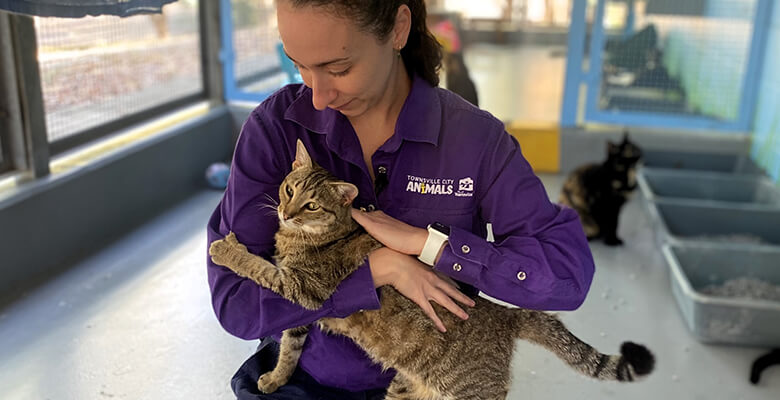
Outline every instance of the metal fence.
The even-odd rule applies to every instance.
[[[583,83],[587,87],[584,114],[585,121],[617,124],[748,132],[752,121],[759,75],[765,50],[768,22],[766,14],[771,7],[771,0],[652,1],[626,0],[598,0],[593,6],[593,21],[589,45],[572,37],[578,34],[585,36],[586,27],[583,21],[573,21],[568,64],[567,91],[562,118],[564,125],[571,124],[577,113],[578,86]],[[616,21],[606,18],[607,10],[617,6],[625,8],[625,16]],[[577,6],[578,20],[584,20],[583,0]],[[587,47],[588,71],[581,71]]]

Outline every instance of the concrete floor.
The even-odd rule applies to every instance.
[[[230,375],[253,351],[257,343],[234,338],[223,331],[211,311],[205,274],[205,221],[220,197],[219,192],[203,192],[91,257],[0,312],[0,397],[10,400],[169,399],[232,399],[229,384]],[[591,245],[598,269],[586,303],[578,311],[561,313],[562,318],[577,335],[605,352],[616,352],[622,340],[633,340],[648,345],[658,357],[657,371],[645,381],[633,384],[603,383],[579,376],[548,352],[519,341],[509,399],[780,399],[780,367],[766,370],[759,386],[748,384],[749,365],[765,349],[704,345],[694,340],[684,326],[670,292],[667,270],[654,246],[648,222],[637,197],[625,207],[619,232],[627,244],[620,248],[608,248],[597,242]],[[556,195],[563,179],[560,175],[541,175],[551,197]]]
[[[203,192],[43,285],[0,311],[0,399],[14,400],[199,399],[232,399],[228,381],[233,372],[254,350],[257,343],[234,338],[222,330],[211,310],[205,272],[205,223],[222,193]],[[624,339],[646,344],[657,355],[657,371],[645,381],[633,384],[601,383],[577,375],[547,351],[519,341],[509,399],[706,399],[751,400],[780,398],[780,367],[768,369],[758,387],[748,384],[749,366],[765,349],[704,345],[689,336],[671,295],[667,270],[654,243],[646,216],[637,197],[624,208],[619,232],[627,245],[613,249],[596,242],[591,245],[597,268],[591,291],[584,305],[577,311],[560,314],[573,333],[605,352],[616,352]],[[565,58],[555,57],[560,48],[509,48],[481,44],[468,49],[466,60],[478,88],[482,106],[502,119],[557,121]],[[541,175],[551,198],[556,198],[563,179],[560,175]]]
[[[503,121],[517,120],[539,122],[558,122],[563,92],[566,60],[565,55],[566,47],[551,46],[472,44],[464,50],[464,59],[479,96],[480,107],[490,112]]]

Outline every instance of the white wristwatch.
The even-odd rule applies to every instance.
[[[442,247],[448,240],[450,230],[448,226],[435,222],[435,223],[428,225],[428,236],[421,253],[418,257],[420,261],[430,266],[435,265],[435,260]]]

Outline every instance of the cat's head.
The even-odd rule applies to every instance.
[[[641,149],[634,143],[629,140],[628,136],[628,132],[624,132],[623,140],[619,143],[614,143],[608,140],[607,145],[608,162],[613,165],[621,169],[620,167],[633,167],[638,163],[642,156]]]
[[[358,193],[357,187],[349,183],[337,179],[325,169],[314,163],[300,140],[298,140],[295,160],[292,164],[292,170],[283,181],[279,190],[279,204],[277,211],[280,222],[280,228],[299,230],[312,234],[318,234],[328,231],[333,231],[346,226],[351,222],[350,208],[352,202]]]
[[[634,143],[629,140],[628,136],[628,132],[624,132],[623,140],[619,143],[607,142],[607,151],[608,157],[605,163],[612,172],[615,177],[613,185],[615,189],[622,190],[633,190],[636,184],[635,174],[636,172],[636,167],[642,156],[641,149]],[[617,182],[621,183],[618,186]]]

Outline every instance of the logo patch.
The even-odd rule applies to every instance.
[[[455,196],[460,197],[471,197],[473,194],[473,188],[474,182],[471,177],[465,177],[467,178],[460,179],[458,183],[459,191],[455,192]]]
[[[472,196],[474,182],[472,178],[468,177],[458,181],[458,191],[455,191],[455,180],[444,178],[424,178],[411,175],[407,175],[408,183],[407,181],[406,191],[425,195],[444,195],[449,196],[454,195],[458,197],[468,197]]]

